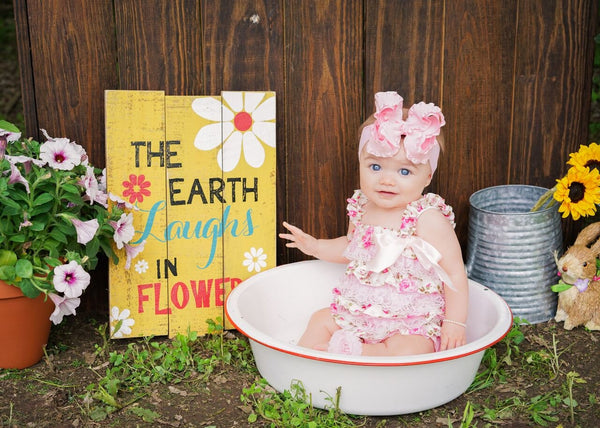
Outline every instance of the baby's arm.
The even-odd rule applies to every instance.
[[[287,247],[293,248],[297,248],[304,253],[322,260],[340,263],[347,263],[348,261],[343,255],[348,243],[348,238],[344,236],[332,239],[318,239],[304,232],[299,228],[290,224],[283,222],[284,227],[291,233],[280,233],[278,237],[291,241],[286,244]]]
[[[456,322],[443,322],[442,327],[441,343],[440,350],[451,349],[466,344],[465,328],[461,324],[466,323],[468,304],[468,281],[462,257],[461,249],[453,227],[440,211],[432,209],[424,212],[419,218],[417,226],[417,234],[423,239],[435,247],[441,254],[440,266],[446,271],[452,281],[453,289],[446,285],[445,290],[446,310],[445,319]]]

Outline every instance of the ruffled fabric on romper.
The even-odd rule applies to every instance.
[[[421,263],[413,247],[432,247],[416,235],[416,224],[421,213],[428,209],[439,209],[454,227],[454,215],[451,209],[438,194],[429,193],[409,204],[403,214],[402,227],[398,230],[364,224],[361,221],[367,197],[358,189],[348,201],[347,212],[355,227],[345,254],[350,261],[340,285],[333,290],[334,297],[331,309],[336,322],[341,328],[368,343],[378,343],[395,334],[423,335],[433,341],[435,349],[439,349],[441,325],[445,310],[443,272],[437,263]],[[390,265],[378,271],[370,269],[378,254],[382,236],[396,245],[400,254]]]

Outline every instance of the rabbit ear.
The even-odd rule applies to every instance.
[[[579,234],[574,244],[589,247],[597,256],[600,252],[600,222],[595,222],[584,228]]]

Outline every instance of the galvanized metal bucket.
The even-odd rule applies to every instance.
[[[530,212],[533,205],[548,189],[540,187],[524,185],[502,185],[479,190],[471,195],[466,265],[468,277],[485,285],[500,295],[510,306],[514,315],[532,323],[544,322],[554,317],[557,303],[557,294],[550,289],[558,280],[554,252],[562,253],[562,241],[561,218],[556,206],[546,207],[535,212]]]

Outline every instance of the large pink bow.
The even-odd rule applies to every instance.
[[[445,120],[440,108],[432,103],[419,102],[409,108],[407,120],[403,120],[403,98],[394,91],[376,92],[375,97],[376,114],[374,114],[375,122],[363,128],[359,145],[359,155],[364,146],[370,154],[381,157],[391,157],[397,153],[404,135],[404,147],[407,158],[412,162],[424,164],[429,161],[433,172],[436,166],[439,155],[439,144],[436,137],[440,134],[440,128],[445,125]]]

